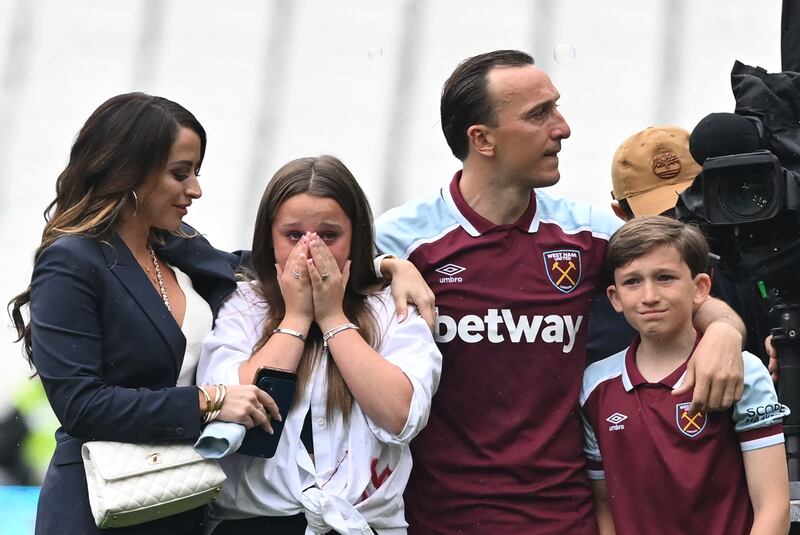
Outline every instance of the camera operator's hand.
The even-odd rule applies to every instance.
[[[709,324],[688,363],[684,383],[672,393],[677,397],[693,391],[692,404],[689,411],[693,413],[726,410],[742,397],[743,385],[742,333],[727,321],[716,321]]]
[[[765,348],[769,358],[768,367],[768,371],[770,372],[773,382],[777,384],[779,376],[778,375],[778,357],[777,352],[772,343],[772,335],[769,335],[765,340]]]

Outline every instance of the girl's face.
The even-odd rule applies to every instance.
[[[199,198],[202,193],[198,180],[198,176],[201,154],[201,144],[199,136],[192,130],[181,127],[171,148],[166,166],[163,170],[146,180],[137,193],[139,202],[136,218],[142,220],[149,226],[172,231],[178,229],[193,200]]]
[[[273,220],[271,231],[276,261],[283,269],[292,250],[306,232],[314,232],[328,246],[341,271],[350,254],[352,235],[352,222],[336,201],[330,198],[317,197],[304,193],[292,196],[281,204]]]

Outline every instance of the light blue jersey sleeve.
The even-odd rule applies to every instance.
[[[595,432],[587,416],[588,407],[586,405],[589,398],[594,391],[600,384],[621,376],[627,349],[588,366],[584,373],[580,398],[582,424],[584,436],[584,454],[587,460],[587,472],[590,479],[595,480],[605,479],[605,474],[602,462],[602,455],[597,440]]]
[[[440,190],[387,211],[378,218],[375,223],[377,249],[381,253],[386,253],[405,259],[420,245],[435,241],[448,232],[459,226],[458,222],[447,205],[443,197],[443,190]]]
[[[737,433],[743,434],[741,442],[742,451],[747,451],[783,442],[783,433],[776,433],[766,437],[752,431],[781,423],[785,417],[791,414],[789,408],[779,402],[772,379],[767,369],[759,358],[748,352],[743,352],[744,368],[744,387],[742,399],[734,404],[732,415]]]
[[[582,411],[581,412],[581,418],[583,427],[584,439],[584,454],[587,460],[587,473],[590,479],[595,480],[601,480],[605,479],[605,473],[602,464],[602,456],[599,448],[594,430]]]

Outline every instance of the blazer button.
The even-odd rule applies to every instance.
[[[185,429],[182,427],[180,426],[175,429],[175,434],[179,437],[181,437],[185,435]]]

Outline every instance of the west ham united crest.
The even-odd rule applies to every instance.
[[[687,402],[685,403],[676,404],[676,422],[679,430],[685,435],[692,438],[700,434],[706,426],[706,414],[701,412],[692,415],[689,411],[691,404]]]
[[[544,257],[545,269],[549,279],[556,288],[565,293],[569,293],[575,289],[580,281],[581,273],[581,259],[580,252],[576,250],[558,250],[552,251],[544,252]]]

